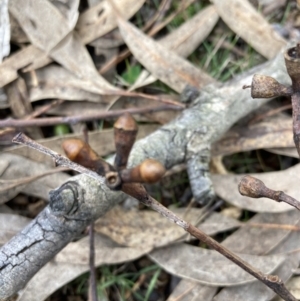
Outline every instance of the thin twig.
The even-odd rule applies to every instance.
[[[24,119],[32,119],[37,117],[45,113],[51,109],[61,104],[66,100],[60,99],[56,99],[58,100],[55,100],[50,103],[39,108],[30,114],[24,117]]]
[[[203,242],[239,266],[244,270],[262,282],[285,300],[288,301],[297,301],[297,299],[288,291],[283,282],[278,276],[265,274],[260,271],[220,244],[199,229],[175,215],[172,211],[169,210],[149,195],[140,184],[128,184],[121,190],[137,198],[142,203],[156,211],[185,230],[189,233]],[[57,165],[63,166],[67,166],[70,168],[93,177],[94,178],[99,178],[102,184],[103,182],[103,177],[98,175],[96,177],[92,176],[94,173],[87,169],[75,163],[74,163],[49,149],[33,141],[24,134],[18,134],[13,140],[13,142],[23,144],[42,152],[54,158]]]
[[[80,122],[89,121],[100,119],[111,119],[119,116],[125,113],[136,114],[141,114],[160,111],[169,110],[180,110],[183,108],[173,105],[161,105],[159,106],[149,106],[142,108],[133,108],[118,110],[101,112],[101,111],[94,114],[84,115],[80,115],[61,117],[53,117],[34,119],[26,120],[22,120],[10,119],[0,120],[0,127],[12,127],[17,128],[33,126],[47,126],[59,124],[75,124]]]
[[[285,286],[282,280],[276,275],[271,275],[265,274],[260,271],[223,246],[210,237],[199,229],[178,217],[150,196],[147,201],[139,200],[148,206],[181,227],[189,233],[203,242],[207,244],[207,245],[223,255],[230,260],[239,266],[244,270],[262,282],[285,300],[288,301],[295,301],[297,300],[288,290]]]

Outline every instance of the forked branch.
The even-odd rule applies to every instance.
[[[269,287],[286,301],[296,301],[297,299],[288,291],[283,282],[278,276],[265,274],[260,271],[223,246],[194,226],[175,215],[174,213],[162,205],[149,195],[142,185],[134,183],[132,184],[123,184],[122,191],[132,196],[145,205],[156,211],[171,221],[175,223],[189,233],[223,255]],[[23,134],[20,134],[14,138],[14,142],[24,144],[37,150],[43,150],[54,158],[57,165],[67,166],[81,172],[85,173],[85,167],[79,168],[66,158],[64,158],[60,155],[56,155],[52,152],[41,146],[27,137]],[[87,172],[88,177],[92,175]]]

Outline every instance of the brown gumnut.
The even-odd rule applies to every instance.
[[[145,183],[154,183],[160,180],[165,173],[165,169],[163,165],[159,162],[153,159],[147,159],[144,161],[139,165],[131,169],[124,169],[120,171],[120,175],[123,182],[126,183],[134,182]]]
[[[93,149],[85,142],[79,139],[75,139],[70,139],[66,140],[62,143],[62,147],[64,150],[66,155],[70,160],[79,164],[85,167],[95,171],[99,174],[103,176],[108,171],[113,169],[108,163],[101,159]]]
[[[273,78],[272,77],[263,75],[255,74],[252,79],[251,90],[251,94],[252,98],[270,98],[280,96],[291,96],[293,92],[293,91],[291,87],[287,87],[281,84]]]
[[[242,178],[238,186],[239,191],[241,195],[250,197],[255,198],[266,197],[268,194],[268,190],[269,190],[262,181],[251,176],[246,175]]]

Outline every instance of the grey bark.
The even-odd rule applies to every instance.
[[[268,63],[255,68],[225,85],[212,84],[201,90],[200,94],[182,114],[172,122],[164,126],[149,136],[136,143],[130,156],[129,165],[133,166],[150,157],[157,159],[168,168],[186,161],[194,195],[200,199],[211,194],[211,182],[209,178],[208,167],[210,152],[210,145],[232,126],[238,120],[269,100],[251,99],[249,90],[242,90],[242,86],[250,83],[254,73],[259,73],[271,76],[284,84],[290,83],[286,72],[282,54]],[[35,273],[73,239],[92,221],[103,215],[117,203],[126,196],[122,193],[110,191],[104,184],[84,175],[78,175],[50,194],[50,205],[20,233],[0,249],[0,299],[4,300],[23,287]]]
[[[100,183],[95,180],[84,175],[80,175],[73,178],[55,190],[50,191],[50,203],[32,222],[0,249],[0,300],[4,300],[12,295],[22,288],[37,271],[49,261],[73,239],[81,233],[90,222],[103,215],[117,203],[123,195],[121,193],[110,191],[104,184]]]

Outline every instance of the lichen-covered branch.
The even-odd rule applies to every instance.
[[[237,121],[267,101],[259,99],[253,100],[249,92],[242,89],[243,86],[249,84],[254,73],[262,73],[273,77],[282,83],[288,83],[288,77],[285,70],[282,54],[268,63],[256,68],[225,85],[212,84],[201,90],[200,96],[193,101],[188,109],[184,110],[180,116],[172,122],[144,139],[137,142],[134,146],[129,159],[129,166],[135,166],[147,158],[153,158],[159,161],[167,168],[184,162],[188,163],[188,170],[194,195],[198,200],[209,194],[211,184],[208,173],[209,151],[211,143],[215,141]],[[51,193],[49,206],[26,228],[0,249],[0,299],[5,299],[23,287],[36,272],[69,242],[75,237],[93,220],[104,214],[124,197],[123,193],[111,191],[104,185],[84,175],[80,175],[70,179],[66,184]]]
[[[130,156],[130,165],[136,165],[148,157],[152,157],[162,163],[167,169],[175,165],[186,162],[189,176],[194,196],[196,200],[200,201],[211,195],[211,182],[208,176],[209,174],[210,148],[211,144],[221,137],[235,122],[236,122],[269,100],[263,99],[252,99],[248,90],[242,90],[243,86],[251,83],[253,74],[258,73],[269,75],[276,79],[283,84],[291,81],[288,77],[284,63],[283,55],[281,54],[273,60],[265,64],[255,68],[224,85],[212,84],[202,89],[199,96],[193,101],[188,109],[184,110],[180,116],[170,123],[164,126],[152,134],[136,143]]]

